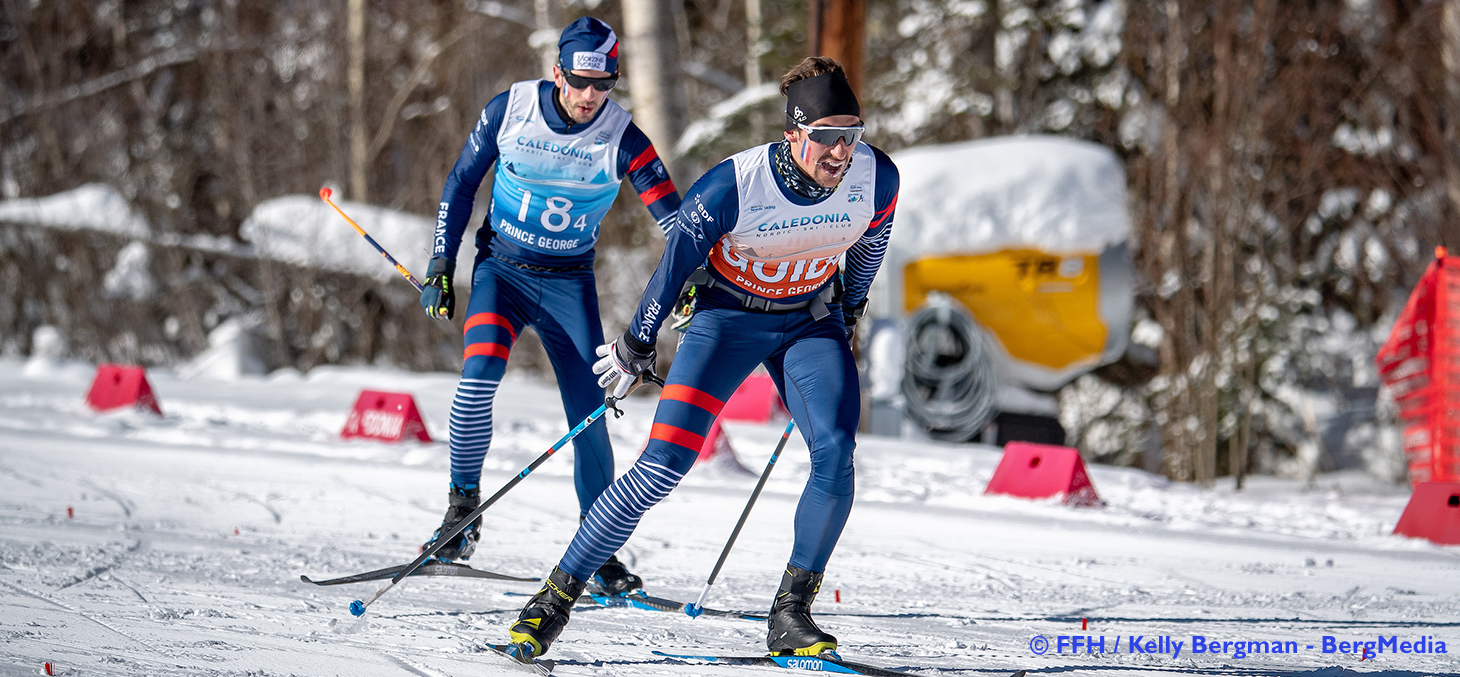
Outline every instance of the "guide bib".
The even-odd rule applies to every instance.
[[[622,177],[618,173],[617,158],[622,136],[630,121],[630,114],[611,100],[606,100],[595,122],[581,132],[562,135],[548,128],[539,105],[538,80],[513,83],[497,139],[499,154],[495,167],[490,218],[495,233],[531,250],[551,255],[567,256],[585,253],[595,245],[601,221],[616,198]]]
[[[797,296],[819,290],[837,270],[839,258],[865,233],[876,211],[873,202],[876,168],[876,160],[869,146],[859,142],[853,151],[852,162],[835,193],[815,205],[800,206],[787,199],[772,174],[769,144],[748,149],[733,156],[740,209],[735,227],[717,242],[709,257],[713,272],[746,292],[771,299]]]

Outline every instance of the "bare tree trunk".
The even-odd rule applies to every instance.
[[[54,181],[65,175],[65,163],[61,151],[61,147],[52,122],[48,117],[33,116],[32,120],[44,143],[50,165],[46,174],[49,180]],[[36,90],[32,95],[33,101],[48,101],[47,91],[52,88],[47,86],[46,77],[39,57],[26,30],[20,30],[18,35],[27,66]],[[14,0],[5,0],[6,7],[15,22],[19,23],[22,19]]]
[[[1179,0],[1166,0],[1164,7],[1167,23],[1162,55],[1164,66],[1164,99],[1166,119],[1163,129],[1162,151],[1164,163],[1161,213],[1158,217],[1162,232],[1162,268],[1177,271],[1179,283],[1171,309],[1171,338],[1175,360],[1170,366],[1178,377],[1179,391],[1172,403],[1168,437],[1177,443],[1166,449],[1178,457],[1167,460],[1176,479],[1190,479],[1194,473],[1197,452],[1189,424],[1197,409],[1192,393],[1192,379],[1201,375],[1191,373],[1190,367],[1197,356],[1196,343],[1194,339],[1192,313],[1196,311],[1187,232],[1187,202],[1181,184],[1181,140],[1178,123],[1181,98],[1181,74],[1184,43]]]
[[[865,68],[864,64],[866,21],[866,0],[812,0],[809,4],[808,49],[810,56],[825,56],[835,59],[842,64],[855,91],[861,91]]]
[[[745,73],[746,87],[751,88],[759,86],[762,81],[761,64],[762,16],[760,0],[745,0],[746,26],[746,54]]]
[[[627,74],[632,84],[632,96],[635,122],[656,147],[672,176],[684,186],[684,177],[677,177],[674,156],[675,145],[686,124],[683,86],[680,78],[678,40],[675,33],[670,0],[624,0],[622,9],[625,31],[624,40]]]
[[[367,145],[364,110],[365,18],[365,0],[348,0],[347,11],[347,30],[348,52],[347,82],[350,112],[350,193],[352,200],[368,203],[367,158]]]
[[[1256,387],[1256,364],[1250,361],[1243,365],[1243,371],[1238,374],[1241,381],[1239,392],[1239,401],[1242,408],[1240,428],[1234,439],[1231,454],[1232,471],[1235,479],[1235,489],[1239,491],[1243,489],[1248,469],[1250,435],[1252,420],[1252,404]]]
[[[543,78],[551,78],[553,66],[557,64],[558,58],[557,43],[559,28],[556,24],[555,10],[552,0],[534,0],[534,16],[536,24],[536,34],[534,38],[538,45],[540,64]]]
[[[1017,61],[1011,59],[1009,63],[1001,63],[998,58],[998,39],[1004,18],[1005,3],[1000,0],[990,0],[991,5],[989,12],[991,26],[987,36],[991,46],[987,48],[995,68],[995,116],[1001,132],[1007,133],[1015,130],[1015,103],[1014,96],[1018,73]],[[1152,51],[1156,45],[1151,45]]]
[[[994,92],[996,102],[1008,92],[998,71],[996,44],[1000,26],[998,22],[998,0],[989,0],[989,10],[984,13],[975,29],[972,48],[976,81],[981,89]],[[999,132],[1003,127],[996,114],[992,119],[987,116],[974,116],[970,132],[973,137],[978,138]]]
[[[761,0],[745,0],[746,24],[746,51],[745,74],[747,88],[755,88],[763,83],[761,58],[762,52],[763,18],[761,4]],[[752,129],[759,130],[765,129],[768,124],[767,115],[758,107],[751,113],[750,122]]]
[[[1200,332],[1202,352],[1207,358],[1197,394],[1199,409],[1197,480],[1202,486],[1212,487],[1216,477],[1220,418],[1217,374],[1228,366],[1224,362],[1231,339],[1229,319],[1232,313],[1230,247],[1233,194],[1234,185],[1227,179],[1227,150],[1232,132],[1229,116],[1231,72],[1234,67],[1231,46],[1236,39],[1234,18],[1238,9],[1226,2],[1218,5],[1213,15],[1211,40],[1214,60],[1212,86],[1211,122],[1206,135],[1207,178],[1208,182],[1207,217],[1209,238],[1201,278],[1204,294]]]

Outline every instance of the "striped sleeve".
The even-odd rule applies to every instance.
[[[630,122],[621,139],[619,154],[619,173],[628,179],[666,237],[674,224],[681,200],[673,181],[651,142],[636,125]]]
[[[867,230],[847,252],[843,272],[844,289],[843,304],[849,307],[860,305],[866,298],[873,280],[882,263],[890,239],[899,186],[898,170],[889,157],[879,149],[871,146],[876,162],[874,217]]]

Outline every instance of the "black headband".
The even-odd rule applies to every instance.
[[[860,106],[848,80],[841,72],[829,72],[791,83],[787,89],[786,130],[795,130],[798,123],[807,125],[822,118],[839,115],[850,115],[860,117]]]

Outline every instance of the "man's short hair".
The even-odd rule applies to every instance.
[[[782,77],[780,83],[780,93],[785,96],[790,85],[795,82],[829,73],[839,73],[846,76],[843,66],[833,58],[822,56],[812,56],[804,59]]]

